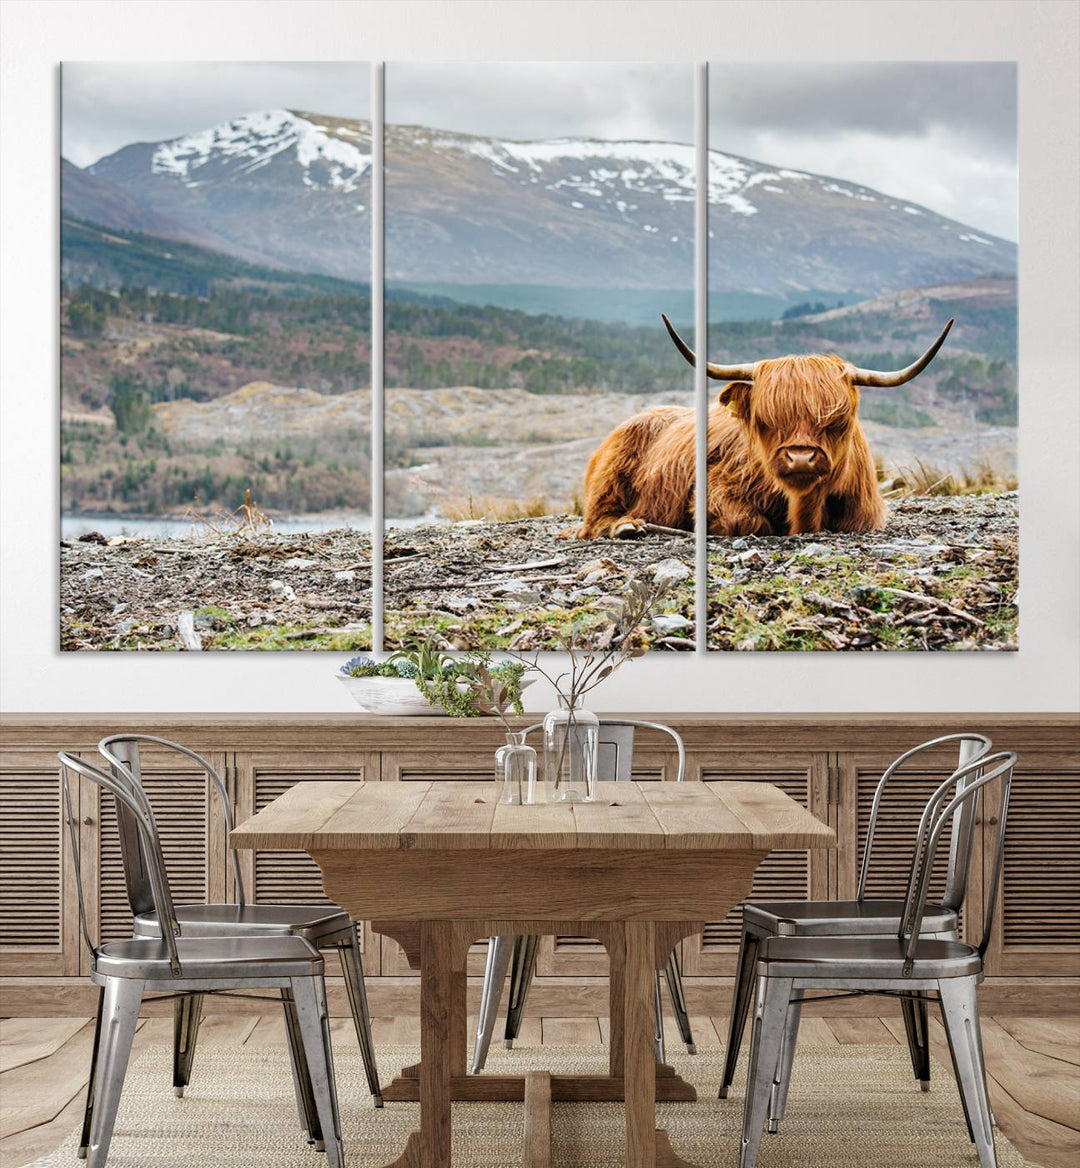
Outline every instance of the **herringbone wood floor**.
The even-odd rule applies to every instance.
[[[1080,1017],[995,1017],[984,1019],[984,1038],[993,1106],[1002,1131],[1031,1163],[1047,1168],[1071,1168],[1080,1162]],[[0,1020],[0,1168],[19,1168],[56,1147],[80,1120],[94,1027],[88,1018],[47,1018]],[[903,1041],[902,1025],[892,1018],[804,1018],[802,1042],[877,1044]],[[199,1044],[284,1044],[282,1025],[276,1017],[217,1015],[205,1018],[199,1034]],[[606,1040],[606,1018],[527,1018],[520,1039],[521,1044],[593,1044]],[[415,1016],[374,1020],[375,1043],[419,1043],[419,1021]],[[157,1017],[141,1022],[133,1055],[147,1045],[172,1043],[171,1019]],[[693,1018],[694,1033],[700,1046],[718,1044],[726,1033],[727,1018]],[[937,1061],[948,1066],[949,1058],[941,1023],[932,1022]],[[351,1040],[351,1021],[336,1018],[332,1026],[339,1041]],[[669,1019],[668,1042],[674,1047],[679,1040]]]

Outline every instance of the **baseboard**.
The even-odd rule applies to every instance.
[[[90,1016],[95,1012],[98,990],[87,978],[1,978],[0,983],[0,1017]],[[1080,1013],[1080,978],[997,978],[988,978],[980,988],[980,1005],[987,1014],[1048,1016]],[[606,977],[548,978],[534,980],[525,1010],[528,1016],[569,1017],[606,1016],[609,1008]],[[419,1014],[419,989],[417,977],[383,977],[368,979],[368,996],[372,1015],[383,1017]],[[720,977],[683,979],[690,1014],[724,1016],[730,1009],[732,979]],[[886,1016],[899,1012],[898,1002],[886,998],[871,997],[819,1003],[812,1008],[814,1014],[836,1016]],[[207,1013],[278,1013],[277,999],[268,995],[259,1001],[209,997],[205,1000]],[[347,1016],[348,1010],[341,978],[328,978],[328,1002],[332,1016]],[[478,1009],[481,978],[469,978],[468,1001],[470,1012]],[[148,1004],[145,1014],[171,1013],[170,1003]]]

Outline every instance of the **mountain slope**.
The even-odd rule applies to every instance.
[[[386,128],[387,277],[393,280],[458,284],[543,284],[577,288],[688,288],[692,284],[694,147],[677,143],[587,140],[505,141],[395,124]],[[370,255],[370,124],[314,114],[275,110],[244,115],[224,124],[166,142],[133,144],[95,163],[89,171],[188,231],[211,235],[227,250],[257,262],[354,279],[366,279]],[[710,158],[710,288],[783,297],[804,289],[864,294],[1016,271],[1016,246],[869,188],[711,151]],[[71,208],[81,218],[96,218],[87,209]]]
[[[130,144],[88,168],[93,176],[107,180],[160,213],[214,235],[220,247],[253,262],[363,281],[370,279],[370,124],[278,110],[243,115],[216,127],[166,142]]]
[[[61,202],[64,213],[117,230],[142,232],[147,234],[207,243],[206,235],[195,230],[187,223],[160,213],[128,191],[80,167],[61,157]]]

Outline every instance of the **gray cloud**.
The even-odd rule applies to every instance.
[[[927,135],[936,126],[946,126],[984,148],[1004,157],[1015,154],[1016,126],[1016,68],[1011,62],[887,62],[859,63],[713,65],[710,76],[711,137],[730,127],[743,132],[777,129],[819,135],[841,132],[869,131],[891,137]]]
[[[389,62],[386,67],[386,115],[389,122],[423,125],[469,133],[516,139],[569,137],[628,138],[689,142],[693,140],[693,69],[687,64],[612,62],[521,62],[447,63]]]
[[[370,69],[367,63],[307,62],[180,62],[176,63],[74,62],[62,65],[62,153],[81,167],[132,142],[161,140],[209,127],[248,111],[282,107],[363,118],[370,116]]]
[[[710,146],[770,163],[846,178],[921,204],[960,221],[1014,240],[1017,234],[1016,69],[1012,62],[914,62],[906,63],[858,63],[713,65],[710,70]]]

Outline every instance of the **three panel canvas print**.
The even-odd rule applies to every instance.
[[[371,650],[375,622],[387,650],[429,642],[443,649],[549,650],[574,627],[586,642],[637,579],[669,584],[640,639],[651,650],[999,650],[1017,648],[1016,84],[1011,63],[710,65],[707,116],[696,119],[693,66],[638,63],[387,63],[382,167],[373,172],[371,66],[311,63],[72,64],[63,66],[61,269],[61,647],[73,650]],[[706,573],[696,560],[696,357],[707,361]],[[707,241],[695,239],[696,132],[708,134]],[[695,337],[695,247],[707,244],[707,337]],[[372,275],[384,279],[381,376],[373,387]],[[383,191],[382,257],[372,246],[373,201]],[[382,549],[381,604],[373,613],[373,540]]]

